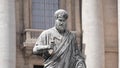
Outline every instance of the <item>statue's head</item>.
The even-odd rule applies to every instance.
[[[68,16],[68,14],[65,10],[61,9],[60,9],[56,11],[54,15],[56,20],[57,19],[67,20]]]
[[[63,31],[65,31],[67,26],[67,25],[66,21],[68,17],[68,13],[64,10],[62,9],[60,9],[56,11],[55,14],[55,26],[58,30]]]

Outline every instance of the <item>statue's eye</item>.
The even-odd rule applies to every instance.
[[[62,19],[57,19],[61,22],[64,22],[66,20]]]
[[[64,21],[60,19],[59,19],[59,21]]]

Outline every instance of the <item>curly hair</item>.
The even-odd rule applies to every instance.
[[[60,9],[58,10],[54,13],[55,19],[61,18],[62,17],[66,19],[68,18],[68,14],[67,11],[63,10],[64,9]]]

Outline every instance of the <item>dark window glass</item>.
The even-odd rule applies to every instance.
[[[54,13],[58,8],[58,0],[32,0],[32,28],[37,29],[47,29],[53,27],[55,22],[54,19]]]

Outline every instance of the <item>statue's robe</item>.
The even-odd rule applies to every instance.
[[[41,45],[50,45],[51,41],[54,41],[56,45],[55,45],[53,49],[53,53],[51,54],[50,55],[48,50],[44,51],[43,50],[43,54],[45,59],[44,67],[47,68],[87,68],[85,67],[84,58],[82,56],[78,46],[77,47],[76,38],[75,34],[68,31],[65,32],[64,35],[61,35],[55,28],[54,26],[53,28],[43,31],[39,37],[36,43],[38,46],[38,44]]]

